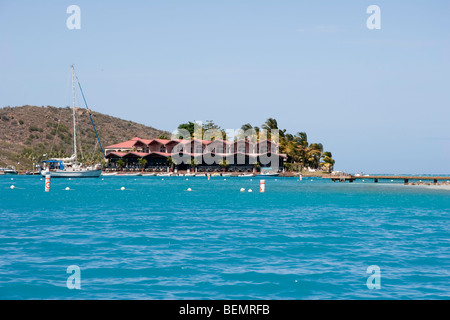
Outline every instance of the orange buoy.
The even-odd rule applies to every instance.
[[[260,180],[260,192],[263,193],[265,192],[265,180]]]
[[[51,182],[50,184],[51,179],[51,175],[49,174],[48,173],[45,177],[45,192],[50,192],[50,190]]]

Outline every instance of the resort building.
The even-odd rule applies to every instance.
[[[165,171],[172,167],[179,170],[185,170],[193,168],[200,172],[212,172],[221,170],[243,172],[250,172],[261,167],[270,167],[276,170],[283,168],[283,164],[287,157],[283,154],[278,154],[279,146],[271,140],[265,140],[254,143],[247,140],[228,141],[216,140],[211,141],[194,139],[190,140],[179,140],[155,139],[149,140],[136,137],[134,139],[105,147],[105,154],[110,169],[118,169],[117,161],[121,160],[127,170],[140,170],[139,159],[146,159],[144,170],[149,171]]]

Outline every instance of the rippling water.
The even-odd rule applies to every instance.
[[[334,183],[319,178],[300,181],[294,178],[266,179],[266,193],[259,193],[259,179],[214,177],[209,181],[204,177],[164,177],[107,177],[103,179],[53,180],[51,193],[44,193],[44,184],[39,177],[3,176],[0,180],[0,298],[7,299],[449,299],[450,292],[450,191],[429,189],[392,183]],[[81,268],[81,290],[70,290],[66,287],[67,269],[72,264]],[[370,264],[381,268],[381,289],[368,290],[366,284]],[[241,187],[254,189],[254,193],[238,192]]]

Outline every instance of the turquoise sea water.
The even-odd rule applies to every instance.
[[[214,177],[209,181],[204,177],[140,177],[107,177],[103,179],[53,179],[50,193],[44,193],[44,183],[39,177],[1,176],[0,181],[0,298],[5,299],[448,299],[450,295],[450,190],[432,190],[415,186],[404,186],[398,183],[335,183],[318,178],[299,181],[294,178],[266,179],[266,193],[259,193],[259,179]],[[71,265],[78,265],[81,271],[81,290],[66,288],[67,269]],[[369,290],[366,284],[368,276],[366,269],[375,264],[381,269],[381,289]],[[239,191],[240,187],[253,189],[253,193]]]

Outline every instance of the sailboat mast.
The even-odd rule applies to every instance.
[[[73,147],[74,151],[75,161],[77,161],[77,152],[76,133],[76,128],[75,109],[75,92],[74,73],[74,66],[72,65],[72,85],[73,103],[73,145],[74,143]]]

